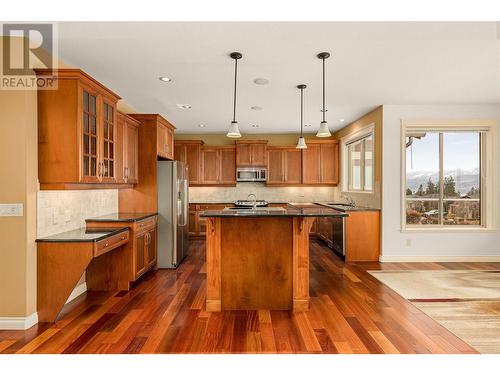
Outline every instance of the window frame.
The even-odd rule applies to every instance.
[[[375,194],[375,138],[374,125],[371,125],[355,133],[341,139],[342,145],[342,174],[343,178],[342,189],[342,193],[369,194]],[[351,183],[350,179],[351,175],[351,166],[348,147],[357,142],[364,140],[371,136],[373,144],[372,157],[372,165],[371,190],[365,190],[365,180],[366,176],[365,169],[365,161],[364,157],[365,153],[365,142],[361,143],[361,150],[363,157],[361,158],[362,164],[360,174],[360,183],[361,189],[355,189],[351,188]]]
[[[401,127],[401,227],[401,232],[470,232],[497,231],[498,220],[497,195],[497,144],[497,122],[493,120],[409,120],[401,120]],[[481,225],[468,226],[453,225],[445,225],[442,220],[443,210],[440,209],[440,224],[432,225],[406,224],[406,134],[413,131],[438,133],[455,132],[481,132],[480,143],[480,177],[481,195],[480,199]],[[442,180],[443,166],[443,135],[439,134],[440,142],[439,160],[440,170],[440,180]],[[438,202],[444,202],[441,190]],[[442,191],[442,183],[440,188]]]

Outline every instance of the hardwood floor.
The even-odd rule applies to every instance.
[[[376,269],[499,269],[499,263],[442,263],[382,264],[376,262],[344,265],[329,249],[315,241],[311,242],[310,286],[311,307],[309,312],[292,314],[286,311],[239,311],[212,313],[205,311],[205,289],[204,240],[191,243],[191,254],[177,270],[161,270],[149,273],[129,292],[122,291],[117,293],[95,292],[85,294],[65,307],[65,315],[55,324],[41,323],[26,331],[0,331],[0,353],[477,353],[472,348],[365,271]]]

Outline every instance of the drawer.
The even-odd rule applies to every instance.
[[[96,242],[94,249],[94,258],[104,254],[125,244],[129,242],[129,230],[119,233],[113,236],[107,238],[100,241]]]
[[[144,231],[147,231],[154,228],[156,225],[157,221],[157,217],[155,216],[136,222],[134,225],[134,229],[136,233],[140,233]]]

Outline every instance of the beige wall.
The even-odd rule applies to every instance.
[[[0,203],[22,203],[24,207],[24,217],[0,217],[0,318],[25,317],[29,316],[36,312],[36,259],[37,217],[38,164],[37,157],[37,98],[36,91],[0,91]],[[125,112],[136,112],[133,108],[122,101],[117,104],[119,109]],[[68,67],[63,62],[59,60],[59,67]],[[73,223],[81,222],[80,218],[75,217]],[[64,225],[56,231],[62,231],[66,230]],[[7,38],[1,37],[0,44]],[[105,206],[106,211],[112,204]],[[46,227],[42,231],[48,231]],[[55,229],[51,228],[53,234]]]
[[[382,141],[383,119],[383,106],[380,106],[343,128],[333,134],[333,137],[339,140],[343,138],[356,133],[367,127],[374,125],[375,148],[374,153],[375,168],[374,173],[374,193],[347,193],[342,191],[342,185],[339,185],[337,193],[338,192],[339,196],[347,195],[352,197],[358,206],[362,206],[376,208],[381,208],[382,196]],[[341,175],[343,163],[341,151],[340,159]]]
[[[37,114],[36,91],[0,91],[0,203],[22,203],[24,207],[24,217],[0,217],[0,317],[24,317],[33,314],[36,310],[36,249],[34,241],[36,237],[36,203],[37,181]]]

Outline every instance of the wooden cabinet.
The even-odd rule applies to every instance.
[[[129,116],[118,111],[117,116],[117,135],[116,148],[115,153],[123,156],[117,160],[116,167],[117,181],[132,184],[138,184],[138,146],[139,122]]]
[[[157,155],[166,159],[173,160],[174,158],[174,152],[173,133],[175,128],[167,121],[161,117],[158,118],[157,137]]]
[[[346,254],[345,259],[347,262],[356,261],[379,261],[380,253],[380,211],[376,210],[368,210],[366,211],[348,211],[349,216],[345,220],[345,240]]]
[[[296,185],[301,184],[302,178],[302,153],[301,149],[289,147],[267,147],[267,162],[268,174],[267,185]]]
[[[116,152],[117,142],[117,116],[116,105],[120,97],[79,69],[59,69],[58,74],[58,90],[39,90],[38,95],[38,130],[39,136],[38,145],[39,179],[42,189],[67,189],[115,187],[119,180],[117,166],[122,164],[122,155]],[[52,74],[51,70],[40,69],[35,71],[38,76]]]
[[[121,289],[128,289],[131,282],[135,281],[148,270],[156,266],[157,260],[157,217],[153,216],[136,222],[129,222],[123,221],[113,222],[87,221],[85,226],[89,229],[106,228],[120,228],[127,227],[130,231],[130,240],[124,247],[123,252],[120,256],[119,264],[116,266],[127,275],[125,284],[120,284]],[[104,269],[99,272],[105,272]]]
[[[158,157],[170,160],[174,160],[174,145],[173,136],[175,129],[173,125],[159,114],[131,114],[129,115],[138,121],[148,129],[144,132],[147,133],[148,147],[152,145],[156,144],[156,154]]]
[[[205,146],[201,148],[201,180],[199,185],[236,185],[235,146],[225,146],[217,147]]]
[[[337,185],[339,181],[339,150],[338,141],[334,140],[308,140],[307,143],[308,148],[302,150],[302,183],[306,185]]]
[[[189,177],[189,185],[195,185],[202,183],[201,174],[201,149],[203,145],[203,141],[199,140],[189,140],[185,141],[174,141],[174,154],[175,160],[182,161],[188,165]]]
[[[266,166],[267,160],[267,156],[266,152],[268,140],[257,140],[253,141],[247,140],[249,141],[235,141],[236,147],[236,166],[239,167],[261,166]]]
[[[157,229],[153,228],[136,236],[135,261],[135,279],[139,278],[142,274],[151,268],[156,264],[157,256]]]

